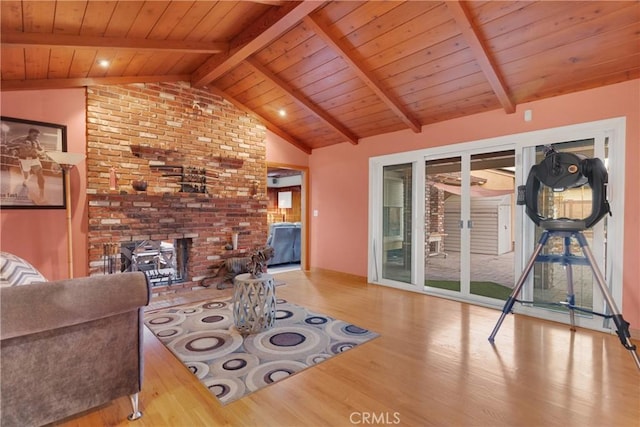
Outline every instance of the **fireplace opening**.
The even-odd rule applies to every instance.
[[[149,280],[152,286],[156,286],[169,285],[186,281],[187,276],[189,239],[182,238],[173,240],[148,240],[133,242],[122,243],[120,249],[121,266],[120,270],[123,272],[128,271],[141,271],[145,273]]]

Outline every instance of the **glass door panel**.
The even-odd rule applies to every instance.
[[[559,263],[536,263],[533,270],[533,289],[534,303],[539,306],[554,310],[563,311],[567,310],[559,303],[567,301],[568,281],[571,276],[575,298],[575,305],[590,310],[594,309],[594,289],[595,281],[591,269],[588,265],[575,265],[565,266]],[[570,219],[582,219],[591,215],[592,193],[588,183],[580,187],[557,192],[542,185],[538,198],[538,209],[543,217],[555,219],[565,218]],[[584,256],[576,240],[572,238],[567,246],[564,237],[552,236],[543,249],[542,254],[562,254],[566,249],[570,254],[580,257]],[[588,139],[557,144],[553,144],[556,151],[569,152],[589,158],[595,157],[594,139]],[[582,231],[589,245],[593,250],[594,242],[594,228]],[[536,150],[535,160],[538,165],[545,158],[544,147],[538,146]],[[535,226],[535,239],[538,240],[543,231],[541,227]],[[575,312],[581,316],[592,317],[593,315],[582,312]],[[601,222],[606,224],[606,217]]]
[[[412,163],[406,164],[383,166],[382,227],[383,231],[382,278],[407,283],[411,283],[412,263],[412,177]]]
[[[514,273],[515,213],[515,149],[502,151],[471,155],[470,192],[470,294],[505,301],[511,293],[515,283]]]
[[[460,156],[425,161],[425,252],[425,261],[424,268],[425,286],[459,293],[461,289],[461,230],[460,226],[461,216],[462,164]]]

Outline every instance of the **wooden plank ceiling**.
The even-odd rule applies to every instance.
[[[195,87],[206,88],[260,118],[268,128],[305,152],[339,143],[359,144],[362,138],[404,129],[420,132],[423,125],[500,108],[513,114],[518,104],[624,81],[640,77],[640,3],[635,1],[510,1],[438,2],[434,1],[344,2],[237,1],[1,1],[1,90],[59,88],[139,82],[188,81]],[[102,60],[110,61],[108,67],[100,66]]]

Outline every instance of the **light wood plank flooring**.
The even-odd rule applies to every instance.
[[[520,316],[507,316],[493,346],[486,341],[499,315],[499,311],[364,283],[362,279],[326,271],[298,272],[277,275],[288,284],[277,288],[278,297],[378,332],[381,337],[223,407],[149,331],[144,335],[145,367],[141,405],[144,417],[133,423],[128,422],[129,402],[125,397],[60,425],[69,426],[279,426],[352,426],[356,425],[459,426],[640,426],[640,375],[628,351],[623,348],[616,336],[581,329],[572,334],[566,325]],[[177,302],[165,297],[153,300],[153,307],[207,298],[219,291],[207,290],[178,295]]]

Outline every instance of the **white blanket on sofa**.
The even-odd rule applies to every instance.
[[[47,282],[47,280],[41,273],[25,260],[15,255],[5,252],[0,252],[0,287],[6,287],[31,284],[34,283]]]

